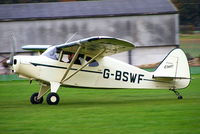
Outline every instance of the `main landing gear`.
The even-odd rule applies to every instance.
[[[58,104],[60,99],[59,98],[58,94],[56,93],[49,93],[47,96],[46,100],[49,105],[57,105]]]
[[[46,100],[49,105],[57,105],[58,104],[60,99],[57,93],[49,93],[47,96]],[[38,100],[38,94],[40,93],[33,93],[31,97],[30,96],[30,100],[31,104],[42,104],[43,102],[43,97],[40,97]]]
[[[30,98],[30,102],[33,104],[42,104],[43,102],[43,97],[42,97],[39,99],[37,99],[38,93],[33,93],[31,97]]]
[[[179,99],[180,101],[180,99],[184,99],[183,98],[179,92],[175,89],[169,89],[172,91],[176,94],[178,100]]]
[[[39,93],[33,93],[31,97],[30,98],[30,102],[33,104],[42,104],[43,102],[43,96],[48,92],[49,92],[50,89],[51,91],[47,96],[46,98],[47,104],[52,105],[56,105],[58,104],[60,99],[57,93],[56,93],[60,86],[60,84],[55,82],[50,82],[50,85],[42,84],[41,83],[41,87]]]

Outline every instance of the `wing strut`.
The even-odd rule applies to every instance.
[[[69,72],[69,71],[77,58],[82,46],[80,45],[77,50],[73,58],[72,59],[72,60],[69,65],[69,66],[66,71],[61,80],[61,82],[62,84],[65,78]]]
[[[106,49],[104,49],[101,51],[95,56],[84,65],[77,70],[75,72],[65,79],[61,81],[61,84],[69,79],[77,73],[84,68],[89,64],[92,62],[103,53],[104,53]],[[71,67],[69,66],[68,70],[71,70],[70,69]],[[65,74],[65,76],[66,76],[66,75]],[[68,72],[69,72],[69,71],[68,71]]]

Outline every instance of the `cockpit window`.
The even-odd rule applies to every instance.
[[[74,63],[75,64],[82,65],[83,63],[83,59],[84,55],[80,54],[79,54],[76,59]],[[76,54],[70,53],[72,54],[68,54],[68,61],[69,59],[68,63],[70,63],[75,55]]]
[[[50,47],[42,54],[42,55],[52,59],[57,60],[58,59],[57,56],[56,51],[57,53],[57,48],[54,46]]]
[[[100,65],[99,64],[96,60],[94,61],[88,65],[91,67],[95,67]]]
[[[89,64],[90,67],[94,67],[99,66],[99,63],[95,60]],[[86,59],[86,61],[88,61],[92,59],[92,58],[87,56]]]
[[[69,53],[66,55],[67,54],[61,51],[60,51],[59,55],[57,52],[57,48],[54,46],[49,47],[43,54],[42,52],[42,55],[55,60],[59,60],[61,62],[65,62],[70,63],[72,59],[74,56],[74,54],[73,53]],[[92,59],[92,58],[88,56],[84,56],[83,54],[79,54],[77,57],[77,58],[74,63],[75,64],[79,65],[83,65],[85,64]],[[95,67],[99,66],[99,63],[95,60],[93,61],[87,66],[91,67]]]

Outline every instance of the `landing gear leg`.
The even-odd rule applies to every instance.
[[[54,82],[50,82],[50,85],[51,91],[47,96],[46,100],[49,105],[57,105],[58,104],[60,99],[57,93],[56,93],[60,86],[60,83]]]
[[[179,92],[175,89],[169,89],[172,91],[176,94],[178,98],[176,99],[183,99],[183,98]]]
[[[39,93],[33,93],[31,97],[30,96],[30,100],[31,104],[42,104],[43,102],[43,97],[49,90],[50,86],[49,85],[41,84],[41,87]]]

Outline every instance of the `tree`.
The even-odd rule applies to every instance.
[[[180,18],[180,24],[183,25],[193,25],[199,27],[200,27],[200,1],[198,0],[172,0],[172,1],[178,9],[179,10]]]

